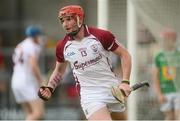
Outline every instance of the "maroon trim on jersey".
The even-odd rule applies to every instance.
[[[116,40],[114,36],[111,32],[104,30],[96,28],[89,27],[88,29],[89,33],[91,33],[93,35],[100,41],[104,48],[105,49],[109,51],[110,50],[111,51],[115,51],[113,50],[117,49],[118,45],[116,42]]]
[[[106,57],[107,62],[111,71],[113,72],[113,70],[108,57]]]
[[[113,50],[117,49],[118,45],[116,42],[114,35],[110,32],[105,30],[100,29],[86,26],[85,24],[84,27],[84,36],[86,37],[92,34],[93,35],[100,41],[105,50],[111,51],[115,51]],[[57,45],[56,48],[56,57],[58,62],[63,62],[65,61],[64,56],[64,47],[67,42],[67,41],[72,40],[73,40],[73,38],[67,35],[66,35],[63,40],[60,40]]]
[[[59,62],[64,62],[65,61],[64,56],[63,52],[64,54],[64,47],[68,40],[70,39],[69,36],[65,36],[64,39],[59,41],[56,47],[56,60]]]
[[[111,71],[114,75],[116,77],[117,77],[116,74],[117,73],[114,73],[113,69],[110,63],[110,61],[108,57],[106,57],[107,62]]]

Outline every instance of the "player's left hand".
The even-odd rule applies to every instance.
[[[118,87],[122,92],[126,98],[127,97],[130,95],[131,91],[130,85],[126,83],[121,83]]]

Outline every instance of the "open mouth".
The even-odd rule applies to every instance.
[[[66,28],[65,27],[66,31],[70,31],[72,29],[70,28]]]

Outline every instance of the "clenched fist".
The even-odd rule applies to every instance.
[[[45,101],[49,100],[51,97],[53,93],[53,88],[45,86],[41,86],[38,92],[38,96]]]

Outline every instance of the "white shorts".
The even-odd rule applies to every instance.
[[[170,94],[166,94],[165,96],[167,100],[167,102],[166,102],[162,104],[161,103],[160,109],[163,113],[164,112],[172,110],[180,110],[180,93],[168,93]]]
[[[25,88],[12,88],[14,96],[15,96],[15,99],[17,103],[27,102],[38,99],[39,98],[37,94],[38,93],[38,89],[36,89],[33,87],[25,87],[27,88],[23,87]]]
[[[121,112],[125,111],[125,105],[124,104],[116,103],[111,103],[97,102],[93,102],[86,105],[83,105],[82,108],[87,119],[95,112],[106,106],[108,108],[109,112]]]
[[[106,106],[110,112],[121,112],[125,111],[125,106],[124,104],[120,104],[113,96],[111,92],[111,89],[109,88],[90,87],[89,89],[85,88],[87,89],[82,89],[81,92],[81,106],[87,119],[95,112],[102,108]]]
[[[19,103],[26,102],[38,99],[39,98],[38,95],[38,91],[39,87],[37,82],[36,80],[32,80],[32,78],[25,78],[25,76],[23,75],[21,76],[17,75],[19,76],[15,75],[15,77],[13,74],[11,85],[12,90],[15,97],[16,102]]]

